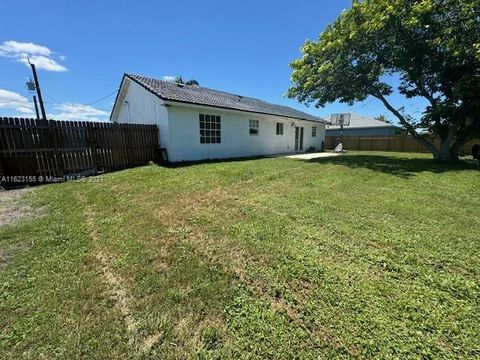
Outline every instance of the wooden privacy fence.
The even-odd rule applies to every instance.
[[[144,164],[156,160],[158,148],[158,127],[153,125],[124,124],[93,122],[43,120],[16,118],[0,118],[0,186],[19,186],[27,184],[64,181],[65,179],[74,178],[119,170]]]
[[[355,136],[343,137],[343,145],[346,150],[375,151],[409,152],[430,152],[412,137],[403,135],[400,136],[384,137],[369,137]],[[328,135],[325,139],[325,143],[326,149],[334,149],[341,141],[340,137],[329,137]],[[471,147],[476,143],[480,143],[480,138],[466,143],[459,153],[469,155],[471,152]],[[438,145],[438,141],[435,141],[436,145]]]

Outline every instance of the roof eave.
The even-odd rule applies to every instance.
[[[162,100],[166,102],[189,104],[201,106],[211,107],[243,112],[261,114],[281,117],[285,118],[301,120],[313,122],[318,123],[325,123],[325,120],[321,119],[317,120],[308,119],[297,117],[291,117],[269,113],[257,112],[239,109],[228,107],[224,107],[207,104],[204,104],[192,102],[176,100],[176,99],[173,100],[163,96],[147,86],[140,81],[136,79],[129,74],[125,73],[123,77],[128,77],[128,78],[141,86],[148,91]]]
[[[114,104],[111,111],[109,120],[112,122],[113,115],[115,111],[122,87],[124,83],[125,78],[127,75],[128,74],[124,73],[119,87],[115,98]]]
[[[322,119],[316,120],[282,115],[272,113],[252,111],[248,110],[240,109],[229,107],[225,107],[207,104],[195,103],[196,102],[181,101],[176,99],[174,100],[163,97],[158,94],[156,94],[159,98],[166,102],[166,104],[174,104],[176,103],[181,104],[194,105],[202,107],[210,107],[240,112],[258,114],[273,116],[280,117],[288,119],[292,119],[312,122],[317,123],[323,123],[326,122]]]

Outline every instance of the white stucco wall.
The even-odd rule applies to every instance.
[[[169,133],[170,139],[168,150],[168,154],[170,162],[193,161],[207,159],[216,159],[291,153],[295,151],[295,126],[304,127],[304,141],[303,152],[311,147],[320,149],[325,138],[325,124],[273,116],[232,111],[208,107],[175,105],[171,104],[168,108]],[[201,144],[199,133],[199,114],[221,115],[221,144]],[[259,136],[249,134],[249,119],[259,120]],[[284,135],[276,135],[276,122],[284,123]],[[317,137],[312,137],[312,126],[317,126]]]
[[[126,78],[122,86],[117,104],[117,109],[115,109],[112,118],[112,122],[125,123],[148,124],[156,124],[159,128],[159,140],[161,147],[167,147],[169,139],[168,112],[163,101],[136,83]]]
[[[320,149],[325,138],[325,124],[288,118],[229,110],[196,105],[165,102],[130,79],[125,78],[112,116],[112,121],[120,123],[155,124],[159,127],[160,146],[167,149],[169,161],[174,162],[268,155],[295,152],[295,126],[304,127],[304,141],[303,152],[312,147]],[[199,114],[217,115],[221,116],[221,144],[200,144]],[[249,134],[249,119],[259,120],[259,136]],[[276,122],[284,123],[284,135],[276,135]],[[312,137],[312,126],[317,126],[317,137]]]

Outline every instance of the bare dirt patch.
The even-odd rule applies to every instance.
[[[26,189],[21,189],[5,191],[0,191],[0,227],[12,224],[21,220],[31,217],[35,216],[38,212],[30,206],[23,204],[19,201],[27,192],[32,190],[28,188],[24,188]]]
[[[22,220],[31,219],[35,217],[40,213],[41,209],[35,209],[21,201],[22,197],[28,192],[33,190],[28,188],[6,191],[0,190],[0,228],[9,225],[14,224]],[[27,247],[25,243],[18,242],[12,243],[5,242],[1,244],[0,251],[0,270],[3,270],[9,264],[16,254],[22,251]]]

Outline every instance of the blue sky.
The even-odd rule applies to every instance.
[[[290,61],[300,56],[300,47],[306,39],[317,39],[320,32],[346,8],[350,8],[351,0],[319,1],[198,1],[37,1],[10,1],[0,2],[0,115],[32,117],[31,96],[26,89],[25,82],[30,76],[30,70],[25,63],[27,55],[36,62],[48,113],[52,118],[75,119],[107,119],[114,100],[114,94],[99,102],[95,101],[117,90],[123,73],[130,72],[158,78],[180,75],[185,79],[196,78],[202,86],[262,99],[270,102],[287,105],[316,115],[325,116],[339,112],[353,112],[369,116],[384,114],[393,119],[378,101],[370,99],[350,107],[343,104],[332,104],[322,108],[306,107],[294,100],[283,97],[290,84],[291,70],[288,65]],[[418,113],[421,109],[417,103],[412,102],[406,109]],[[391,100],[398,106],[402,105],[402,98],[395,97]]]

